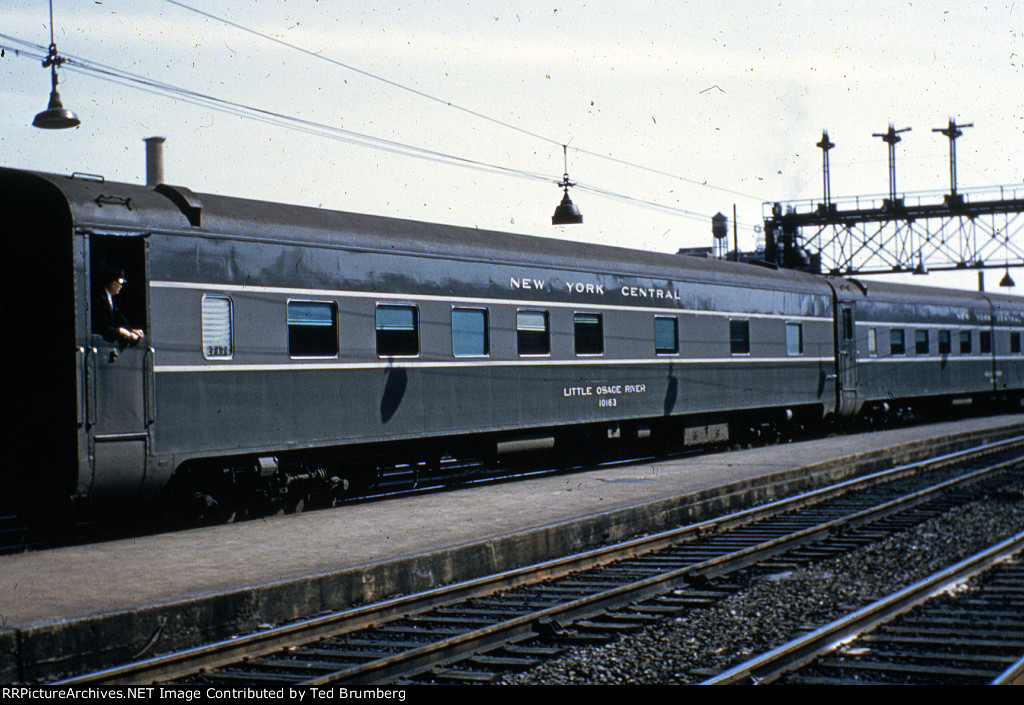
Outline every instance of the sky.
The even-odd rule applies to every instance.
[[[810,0],[723,2],[594,0],[586,2],[471,0],[399,1],[251,0],[54,0],[54,36],[60,54],[72,60],[60,70],[60,96],[83,122],[75,130],[41,131],[30,124],[49,99],[49,72],[17,40],[45,47],[50,41],[46,0],[5,0],[0,23],[0,165],[58,173],[87,172],[115,181],[145,182],[144,137],[165,136],[166,182],[205,192],[669,252],[711,244],[711,215],[737,210],[740,248],[754,249],[766,202],[822,198],[821,133],[829,130],[832,198],[885,194],[889,188],[886,144],[872,134],[910,127],[897,148],[897,190],[906,193],[949,190],[949,140],[931,129],[972,122],[957,143],[959,189],[1024,184],[1024,0],[990,2],[856,1],[830,7]],[[313,133],[230,114],[99,78],[74,66],[76,61],[97,63],[224,100],[316,124]],[[585,216],[583,225],[551,226],[565,164],[562,145],[566,145],[571,197]],[[386,150],[331,137],[328,127],[390,141]],[[408,156],[409,147],[447,156],[424,159]]]

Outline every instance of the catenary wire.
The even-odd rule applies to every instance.
[[[443,99],[425,92],[343,62],[325,55],[286,41],[231,20],[191,6],[179,0],[163,0],[167,3],[229,26],[262,39],[326,62],[450,108],[555,146],[567,146],[575,152],[621,165],[698,186],[757,201],[763,203],[765,199],[738,191],[712,185],[702,181],[675,174],[586,149],[569,145],[563,142]]]
[[[105,81],[185,103],[311,135],[409,157],[523,179],[561,184],[546,174],[483,162],[357,132],[334,126],[209,95],[132,73],[108,65],[64,53],[65,61],[64,70],[79,71]],[[709,219],[708,215],[631,196],[573,180],[573,186],[583,191],[636,206],[702,222]],[[38,60],[45,59],[46,49],[38,44],[0,33],[0,40],[10,42],[12,46],[0,46],[21,57]]]

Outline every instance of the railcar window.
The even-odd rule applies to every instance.
[[[207,359],[231,359],[233,354],[232,337],[232,304],[228,297],[204,296],[201,304],[202,326],[202,340],[203,356]]]
[[[730,350],[731,354],[749,354],[750,350],[749,321],[745,320],[730,320]]]
[[[418,326],[418,309],[414,306],[378,305],[376,311],[376,339],[378,356],[415,356],[419,354]]]
[[[798,323],[786,323],[786,345],[787,355],[800,355],[804,353],[802,330],[802,324]]]
[[[603,353],[603,336],[602,315],[593,313],[576,313],[573,317],[575,354],[580,355],[597,355]]]
[[[654,321],[655,343],[655,350],[656,354],[677,354],[679,351],[678,332],[678,322],[676,318],[672,317],[655,317]]]
[[[945,355],[951,353],[951,334],[949,330],[940,330],[938,333],[938,351],[940,355]]]
[[[890,355],[900,355],[905,354],[905,348],[904,331],[901,329],[890,329]]]
[[[992,353],[992,344],[991,331],[987,330],[979,331],[979,352],[983,354]]]
[[[915,354],[920,355],[927,355],[929,352],[929,335],[927,330],[917,329],[915,332]]]
[[[289,354],[293,357],[336,357],[338,353],[337,305],[332,302],[290,301],[287,304],[287,319],[289,346]]]
[[[877,356],[877,329],[871,327],[868,331],[868,354],[871,356]]]
[[[971,331],[960,331],[959,336],[959,349],[961,354],[970,354],[972,351]]]
[[[1021,334],[1018,332],[1010,332],[1010,353],[1021,353]]]
[[[544,311],[518,311],[517,316],[517,334],[518,354],[523,355],[545,355],[550,353],[550,336],[548,322],[548,313]]]
[[[854,337],[854,329],[852,311],[847,308],[842,310],[843,336],[845,340],[852,340]]]
[[[482,309],[452,309],[452,351],[454,356],[485,356],[489,354],[489,343],[487,310]]]

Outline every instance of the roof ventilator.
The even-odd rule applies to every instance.
[[[200,227],[203,204],[196,194],[187,188],[160,183],[153,189],[173,202],[185,216],[193,227]]]

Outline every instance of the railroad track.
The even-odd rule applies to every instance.
[[[850,684],[934,684],[953,685],[1006,684],[1024,685],[1024,531],[1002,543],[784,645],[734,667],[703,683],[708,684],[771,683],[827,685]]]
[[[305,504],[279,509],[277,513],[290,513],[371,502],[442,491],[475,485],[510,482],[574,472],[584,472],[591,469],[728,451],[727,446],[719,444],[670,450],[653,455],[626,456],[618,455],[604,462],[582,465],[543,456],[525,460],[486,461],[473,457],[462,458],[444,457],[433,463],[400,463],[383,468],[370,481],[329,504],[310,506]],[[143,525],[126,524],[98,527],[87,521],[79,522],[72,530],[55,532],[32,526],[17,514],[13,504],[0,491],[0,555],[50,549],[194,528],[194,524],[182,524],[176,517],[163,523],[147,514]],[[246,516],[234,514],[226,521],[214,520],[213,524],[262,519],[266,515],[254,513]],[[913,417],[889,424],[888,429],[921,422],[922,417]],[[800,433],[787,438],[791,441],[820,437],[816,434]],[[840,433],[862,433],[864,428],[848,427]],[[765,446],[779,439],[771,439]]]
[[[337,501],[333,506],[377,501],[489,483],[512,482],[523,479],[567,472],[566,468],[546,467],[528,470],[486,466],[478,461],[459,461],[445,459],[438,467],[429,469],[416,465],[401,465],[391,468],[368,487]],[[88,522],[81,522],[63,532],[48,532],[28,523],[4,502],[0,502],[0,555],[19,553],[128,538],[195,527],[190,524],[184,526],[179,522],[154,523],[152,516],[145,516],[145,525],[126,524],[115,526],[98,525]],[[234,518],[230,521],[240,521],[264,518],[261,514],[243,518]]]
[[[109,532],[97,531],[92,525],[86,524],[76,525],[72,534],[64,536],[56,536],[29,525],[14,511],[0,511],[0,555],[4,555],[56,548],[61,546],[110,540],[117,537]]]
[[[767,570],[845,552],[981,496],[1020,473],[1023,438],[1017,438],[874,474],[710,521],[514,571],[277,628],[204,647],[103,671],[69,681],[76,684],[169,682],[222,684],[247,683],[307,685],[401,683],[408,679],[431,682],[489,681],[507,669],[526,668],[575,644],[598,642],[730,595],[729,574],[758,564]]]
[[[492,483],[505,483],[586,470],[591,468],[540,463],[535,467],[501,464],[487,465],[483,461],[445,458],[433,468],[422,464],[401,464],[388,468],[365,487],[355,491],[327,506],[280,509],[279,514],[379,501]],[[9,504],[4,497],[0,497],[0,555],[50,549],[73,545],[107,541],[192,528],[196,526],[173,521],[154,523],[153,517],[146,515],[144,525],[128,524],[113,526],[97,525],[83,520],[63,533],[45,531],[26,522]],[[604,467],[636,463],[654,459],[654,455],[630,458],[616,458],[595,467]],[[718,451],[715,447],[697,450],[688,450],[657,456],[661,460]],[[246,517],[233,516],[230,522],[263,519],[264,515],[254,514]]]
[[[661,460],[727,451],[723,445],[671,450],[655,456],[615,457],[605,462],[589,465],[553,462],[550,457],[542,461],[488,462],[475,458],[460,459],[445,456],[433,464],[421,463],[403,463],[384,468],[368,483],[327,505],[307,506],[304,502],[296,506],[278,509],[278,513],[290,513],[371,502],[442,491],[475,485],[510,482],[573,472],[584,472],[592,468],[633,464],[655,459]],[[16,511],[6,496],[0,493],[0,555],[57,548],[194,528],[195,524],[181,523],[177,517],[161,522],[146,512],[144,524],[123,524],[115,526],[97,526],[88,521],[81,521],[72,528],[54,531],[29,524]],[[245,516],[232,514],[230,519],[211,522],[220,523],[263,519],[266,515],[254,514]],[[789,440],[799,440],[806,434],[798,434]],[[904,425],[909,425],[921,419],[909,419]]]

